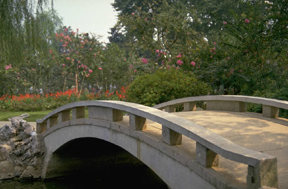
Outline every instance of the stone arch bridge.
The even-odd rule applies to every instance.
[[[149,107],[133,103],[118,101],[84,101],[68,104],[54,110],[48,114],[42,119],[37,121],[37,132],[44,141],[45,149],[45,155],[42,172],[42,178],[46,179],[54,152],[69,141],[81,138],[96,138],[119,146],[134,156],[149,167],[171,188],[244,188],[284,188],[288,179],[287,172],[280,170],[278,167],[288,163],[276,161],[278,157],[255,150],[243,147],[199,124],[190,119],[209,112],[215,117],[222,119],[223,113],[240,113],[243,117],[255,116],[259,119],[271,121],[278,117],[279,108],[288,109],[288,102],[264,98],[243,96],[211,96],[190,97],[174,100],[153,107]],[[248,103],[262,104],[262,115],[253,113],[246,113]],[[245,168],[241,179],[237,179],[236,171],[226,170],[221,165],[233,165]],[[206,111],[195,111],[197,102],[203,102],[206,106]],[[183,106],[183,113],[170,113],[175,111],[176,106]],[[217,121],[213,122],[213,116],[203,120],[213,126]],[[232,117],[228,116],[229,122],[234,122]],[[288,152],[286,144],[285,151],[287,156]],[[287,126],[285,126],[287,132],[286,139],[288,135]],[[198,112],[197,116],[192,112]]]

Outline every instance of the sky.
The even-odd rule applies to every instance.
[[[64,26],[70,26],[75,32],[78,27],[80,33],[92,33],[98,36],[99,35],[104,36],[98,40],[105,42],[109,42],[108,39],[109,34],[107,32],[116,24],[117,20],[117,12],[113,8],[111,4],[115,0],[54,0],[54,8],[58,13],[62,20]]]

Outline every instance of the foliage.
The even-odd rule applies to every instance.
[[[98,92],[90,93],[87,91],[83,93],[79,96],[79,94],[74,90],[68,90],[64,92],[60,92],[47,94],[38,95],[28,94],[18,96],[14,95],[11,96],[7,95],[0,97],[0,110],[5,111],[36,111],[51,110],[66,104],[77,101],[94,100],[125,100],[126,90],[123,86],[120,91],[113,92],[105,91],[105,93],[100,91]]]
[[[253,95],[256,90],[263,91],[270,87],[272,91],[278,90],[287,77],[287,56],[288,44],[287,35],[288,5],[287,0],[275,1],[242,1],[232,2],[228,0],[178,1],[167,0],[163,1],[153,0],[137,1],[139,0],[128,0],[123,3],[117,0],[113,5],[119,12],[118,24],[116,26],[118,33],[114,31],[121,40],[128,46],[142,57],[147,58],[151,61],[167,67],[172,65],[186,71],[193,71],[199,80],[204,81],[213,87],[217,94],[222,93],[218,88],[223,88],[226,94],[238,94]],[[159,57],[157,51],[163,52]]]
[[[197,80],[193,74],[185,73],[179,70],[173,69],[172,68],[168,70],[159,70],[154,74],[150,75],[150,74],[143,75],[136,78],[133,82],[128,88],[127,93],[127,101],[143,104],[149,106],[153,106],[160,103],[179,98],[191,96],[207,95],[210,89],[208,85],[202,82]]]

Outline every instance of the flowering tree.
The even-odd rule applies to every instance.
[[[126,32],[126,36],[130,36],[130,42],[135,45],[133,49],[138,52],[139,55],[142,59],[145,65],[148,58],[150,63],[169,68],[171,65],[177,68],[184,67],[189,70],[195,69],[196,64],[199,51],[203,46],[207,45],[202,34],[198,32],[192,27],[195,13],[195,9],[192,4],[188,4],[181,1],[172,1],[167,0],[163,1],[143,1],[140,6],[138,1],[134,5],[132,10],[127,10],[126,14],[120,13],[117,27],[119,31],[124,28]],[[116,6],[117,2],[113,5]]]
[[[70,29],[65,27],[61,33],[55,33],[56,40],[59,44],[58,49],[56,50],[50,49],[49,52],[51,56],[52,60],[54,60],[62,70],[64,81],[63,86],[63,90],[65,90],[67,82],[67,79],[73,77],[76,90],[76,92],[80,94],[83,88],[83,84],[86,77],[87,79],[94,71],[98,72],[102,70],[99,62],[99,58],[98,58],[101,53],[103,46],[102,44],[98,42],[94,36],[90,37],[88,33],[79,33],[78,28],[76,32],[75,32]]]

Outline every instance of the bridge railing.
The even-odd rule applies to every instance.
[[[174,115],[154,108],[132,103],[117,101],[82,101],[65,105],[56,109],[45,116],[43,119],[37,120],[37,133],[41,133],[45,134],[51,128],[58,124],[69,121],[85,118],[85,109],[88,109],[88,119],[98,119],[116,122],[123,120],[123,112],[128,113],[129,115],[129,128],[139,131],[144,131],[148,125],[146,123],[146,118],[162,125],[162,142],[171,146],[182,144],[182,135],[196,141],[196,162],[205,167],[217,166],[219,159],[219,155],[231,160],[248,165],[247,178],[247,188],[259,188],[263,186],[277,187],[278,183],[277,174],[277,159],[272,156],[255,151],[239,146],[232,142],[208,130],[203,127],[183,118]],[[203,97],[198,98],[203,100]]]
[[[262,104],[262,116],[270,118],[277,118],[279,115],[279,109],[284,109],[288,110],[288,102],[280,100],[249,96],[233,95],[210,95],[206,96],[189,97],[173,100],[163,103],[154,106],[154,108],[161,109],[165,109],[166,112],[174,112],[176,105],[183,105],[183,111],[192,111],[196,109],[196,102],[206,102],[206,110],[219,110],[226,111],[243,112],[247,112],[247,103]]]

